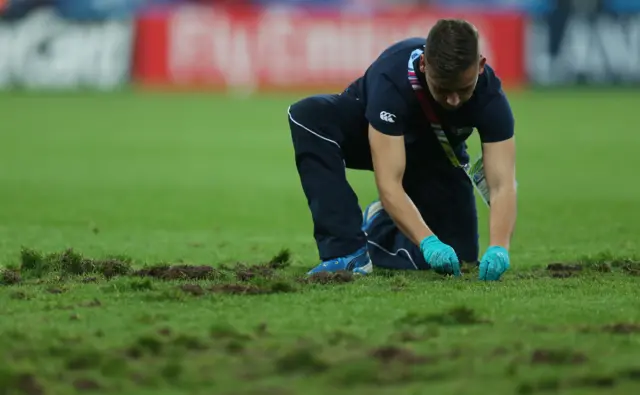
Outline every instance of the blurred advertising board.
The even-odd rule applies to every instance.
[[[150,6],[161,6],[174,5],[186,2],[188,0],[53,0],[60,15],[76,20],[93,20],[116,19],[124,19],[134,17],[142,10]]]
[[[144,13],[138,19],[133,75],[136,82],[147,87],[164,87],[192,89],[285,90],[316,90],[341,89],[353,79],[360,75],[387,45],[410,36],[425,36],[437,19],[444,17],[461,17],[472,21],[481,32],[483,51],[506,85],[523,84],[524,72],[523,56],[524,22],[523,17],[516,13],[446,12],[422,8],[400,9],[366,14],[329,11],[310,11],[298,8],[243,8],[182,6],[168,10]]]
[[[430,0],[430,3],[439,7],[471,9],[498,10],[507,10],[523,12],[530,15],[548,12],[553,9],[556,5],[557,0]],[[579,0],[582,1],[590,1],[588,0]]]
[[[540,86],[594,85],[634,85],[640,83],[640,10],[623,12],[624,7],[628,4],[622,1],[610,2],[576,1],[572,3],[567,1],[561,3],[555,10],[543,16],[533,17],[528,24],[526,31],[526,66],[528,78],[532,84]]]
[[[62,16],[59,9],[49,5],[36,7],[21,14],[0,19],[0,89],[22,88],[33,89],[74,89],[81,88],[112,89],[130,83],[131,56],[133,49],[133,33],[134,23],[131,19],[80,21]]]

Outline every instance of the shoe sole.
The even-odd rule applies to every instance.
[[[351,270],[354,275],[364,275],[371,274],[373,271],[373,266],[371,261],[369,258],[369,261],[365,265],[357,267]],[[311,271],[307,272],[308,277],[309,276],[317,273],[324,272],[332,272],[327,270],[328,271],[321,271],[313,273]]]
[[[379,212],[383,210],[383,207],[381,202],[379,201],[375,201],[370,204],[365,210],[363,214],[363,222],[361,227],[363,231],[367,226]]]
[[[370,263],[366,264],[366,265],[353,269],[352,272],[355,275],[367,275],[372,273],[373,271],[373,265]],[[323,273],[334,273],[336,272],[326,271],[313,272],[310,271],[305,274],[308,276],[310,276],[314,274]]]
[[[358,267],[354,269],[353,270],[354,275],[364,275],[371,274],[373,271],[373,266],[371,260],[369,260],[369,261],[366,265]]]

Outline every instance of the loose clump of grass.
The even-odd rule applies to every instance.
[[[108,292],[125,290],[132,291],[148,291],[154,289],[155,281],[183,281],[187,280],[208,281],[216,281],[206,288],[201,284],[183,284],[169,294],[161,296],[162,299],[184,300],[184,295],[201,296],[207,293],[216,293],[252,295],[299,292],[299,285],[291,278],[281,274],[282,270],[290,265],[291,257],[289,249],[283,249],[265,263],[250,265],[239,263],[232,267],[222,266],[218,268],[208,265],[171,264],[163,263],[143,266],[135,271],[132,266],[134,259],[121,255],[110,255],[103,259],[88,258],[71,248],[59,252],[47,253],[25,247],[21,251],[20,265],[14,270],[7,269],[0,273],[0,283],[9,285],[20,282],[22,278],[42,280],[49,278],[63,279],[67,276],[81,277],[83,282],[94,282],[98,280],[97,275],[101,275],[105,278],[124,277],[122,282],[117,281],[102,289]],[[230,279],[234,277],[236,281],[229,283],[219,282],[223,279]]]
[[[356,279],[353,273],[349,271],[341,270],[343,271],[331,272],[321,272],[315,273],[308,277],[300,279],[299,282],[306,284],[319,284],[326,285],[346,283],[352,282]]]
[[[289,249],[283,249],[268,262],[268,266],[275,270],[281,270],[286,268],[290,266],[291,256]]]
[[[41,278],[53,275],[68,276],[78,276],[90,274],[101,274],[107,278],[123,275],[127,275],[131,273],[131,259],[118,258],[98,259],[90,259],[70,248],[63,251],[46,254],[36,250],[24,247],[21,251],[19,273],[26,278]]]
[[[640,276],[640,258],[636,256],[622,256],[616,255],[610,252],[601,252],[601,253],[582,256],[575,260],[570,262],[562,262],[552,263],[547,266],[547,270],[552,277],[561,278],[571,277],[581,272],[611,273],[616,271],[635,276]]]
[[[159,264],[157,265],[148,265],[143,268],[132,273],[132,275],[140,277],[147,277],[165,281],[180,280],[211,280],[221,277],[221,273],[212,267],[205,265],[182,265]]]
[[[20,271],[9,269],[3,269],[0,273],[0,284],[3,285],[10,285],[19,284],[22,280],[21,276],[19,272]]]
[[[258,279],[272,279],[277,276],[279,272],[286,268],[290,265],[291,257],[290,253],[288,249],[283,249],[266,263],[254,265],[249,265],[239,262],[232,266],[224,265],[225,264],[219,266],[219,270],[230,275],[235,277],[239,281],[252,281]]]
[[[603,252],[595,254],[584,255],[578,259],[576,263],[584,265],[590,267],[597,266],[605,264],[615,268],[624,267],[630,265],[635,266],[640,264],[640,257],[632,256],[622,256],[616,255],[610,252]]]

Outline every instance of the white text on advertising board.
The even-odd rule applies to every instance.
[[[578,16],[571,16],[566,22],[563,34],[557,38],[557,51],[550,52],[551,29],[547,23],[536,22],[529,27],[528,70],[533,82],[541,84],[555,84],[574,83],[580,80],[593,83],[630,82],[640,82],[640,14],[625,18],[602,15],[592,20]]]
[[[283,86],[317,81],[326,83],[341,82],[361,75],[375,58],[391,43],[410,37],[422,37],[437,20],[437,15],[422,15],[409,22],[405,19],[397,18],[386,19],[339,15],[331,17],[319,17],[293,11],[265,11],[257,15],[240,15],[218,10],[184,7],[172,15],[169,22],[168,59],[168,69],[173,82],[188,82],[192,79],[222,81],[231,86],[256,86],[260,81]],[[491,48],[484,43],[485,54],[491,54]],[[475,23],[479,28],[483,27],[481,21]]]
[[[127,82],[129,72],[132,43],[132,26],[130,22],[110,21],[88,24],[77,24],[59,17],[50,9],[41,9],[28,14],[25,18],[0,25],[0,88],[19,86],[30,88],[72,88],[84,86],[107,89]]]

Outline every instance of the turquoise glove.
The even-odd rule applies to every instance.
[[[505,272],[509,269],[510,265],[509,253],[506,249],[500,246],[490,246],[485,253],[481,260],[479,267],[479,280],[498,281],[503,274]]]
[[[434,234],[422,240],[420,244],[420,248],[425,260],[437,273],[444,274],[453,274],[456,276],[461,276],[459,260],[453,248],[439,240]]]

